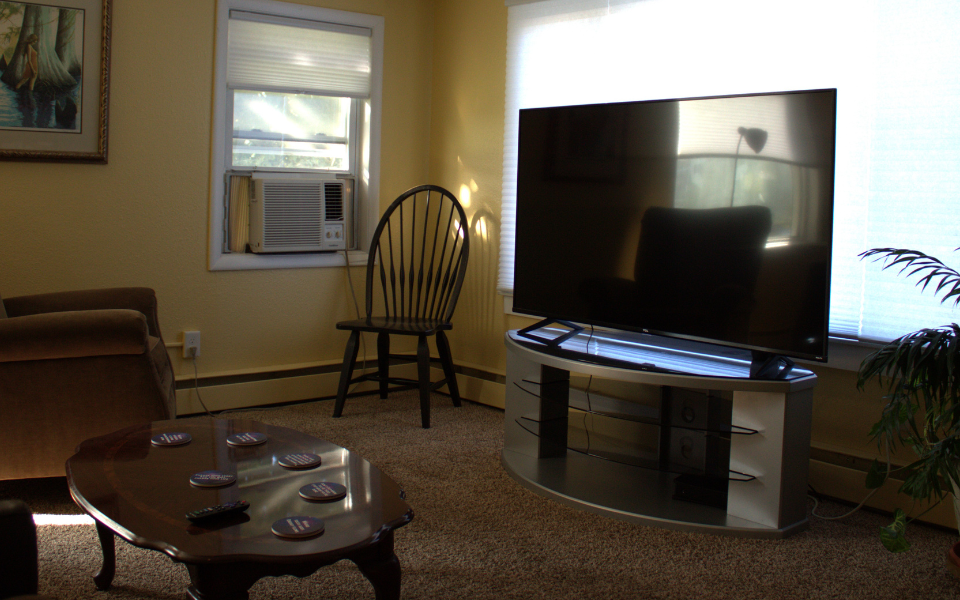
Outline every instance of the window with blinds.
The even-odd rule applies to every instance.
[[[960,265],[960,226],[956,217],[960,187],[960,87],[955,76],[960,68],[960,4],[952,0],[811,0],[801,3],[778,3],[765,0],[539,0],[508,0],[508,34],[501,248],[498,290],[507,295],[512,292],[518,119],[520,108],[828,88],[838,88],[836,166],[830,329],[832,336],[865,341],[885,341],[922,327],[938,326],[958,320],[953,304],[941,305],[931,289],[921,292],[913,281],[857,256],[873,247],[914,248],[936,256],[954,266]],[[702,127],[694,115],[686,115],[687,127]],[[689,163],[689,167],[709,171],[710,166]],[[681,144],[678,153],[695,153]],[[729,189],[730,181],[717,185]]]
[[[233,126],[230,154],[232,168],[304,169],[346,173],[354,172],[357,99],[369,99],[371,66],[371,31],[366,28],[232,10],[229,17],[228,36],[227,85],[231,93]]]
[[[215,74],[213,152],[211,187],[210,269],[246,269],[341,265],[347,259],[317,250],[310,254],[256,255],[251,252],[249,232],[253,175],[264,179],[347,180],[351,194],[343,199],[351,239],[367,239],[378,217],[380,124],[381,119],[384,17],[272,0],[219,0],[217,8],[217,58]],[[356,254],[360,258],[365,249],[360,242]]]

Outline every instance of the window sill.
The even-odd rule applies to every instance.
[[[861,363],[868,355],[880,347],[879,344],[834,338],[830,337],[828,344],[828,354],[829,358],[827,363],[819,363],[803,361],[798,361],[810,366],[822,365],[829,368],[852,371],[858,371]]]
[[[269,255],[242,253],[230,254],[221,254],[211,257],[210,271],[274,269],[309,268],[341,267],[347,264],[343,252],[328,252],[326,253],[300,254],[275,254]],[[364,251],[355,250],[349,252],[349,266],[366,266],[368,254]]]

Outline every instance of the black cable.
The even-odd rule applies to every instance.
[[[591,445],[590,431],[586,425],[586,418],[588,413],[592,414],[592,403],[590,395],[590,389],[592,385],[592,379],[593,375],[591,374],[588,379],[588,383],[585,390],[585,393],[587,401],[587,412],[584,413],[583,424],[587,440],[586,452],[589,453]],[[590,333],[586,345],[587,354],[589,354],[589,346],[594,334],[594,326],[590,325]]]

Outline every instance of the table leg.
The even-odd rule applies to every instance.
[[[394,552],[394,534],[391,530],[378,542],[361,555],[350,559],[358,566],[362,574],[370,581],[374,588],[376,600],[400,600],[401,569],[399,562]]]
[[[248,589],[260,578],[270,571],[262,571],[263,566],[246,563],[228,563],[224,564],[186,564],[192,585],[187,589],[187,597],[191,600],[249,600]]]
[[[199,591],[195,586],[191,585],[187,590],[186,595],[188,600],[249,600],[249,594],[245,592],[241,592],[240,595],[229,595],[225,596],[221,594],[209,594]]]
[[[96,522],[96,529],[103,555],[103,561],[101,569],[93,578],[97,589],[103,591],[109,588],[115,575],[116,562],[115,545],[115,536],[111,530],[99,522]]]

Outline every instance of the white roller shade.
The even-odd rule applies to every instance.
[[[740,98],[728,98],[723,101],[724,110],[722,114],[701,102],[684,102],[679,105],[679,122],[678,155],[684,156],[704,154],[732,156],[738,154],[739,138],[734,133],[742,126],[749,128],[759,128],[767,131],[768,136],[764,150],[764,157],[778,159],[798,164],[803,162],[797,151],[798,146],[787,129],[787,98],[783,96],[749,96]],[[743,148],[746,152],[746,143]]]
[[[857,254],[873,247],[907,247],[934,254],[952,266],[960,266],[960,227],[957,216],[960,181],[960,35],[960,2],[950,0],[812,0],[802,3],[761,0],[544,0],[527,4],[508,0],[507,67],[500,268],[498,291],[512,293],[518,120],[519,109],[531,107],[829,88],[838,88],[835,200],[830,333],[862,340],[887,340],[919,328],[957,321],[960,315],[952,305],[942,307],[930,289],[921,294],[912,281],[859,259]],[[680,153],[736,152],[736,136],[707,148],[685,145],[681,134]],[[770,150],[792,161],[805,162],[793,141],[777,148],[774,137],[790,141],[786,133],[770,137]],[[699,129],[714,127],[691,114],[681,115],[682,128]],[[758,126],[739,119],[722,127]]]
[[[232,11],[229,20],[227,86],[233,89],[243,89],[365,98],[370,96],[372,49],[370,30],[363,28]]]

